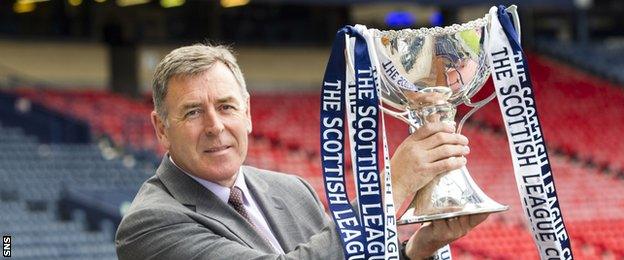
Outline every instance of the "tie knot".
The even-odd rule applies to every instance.
[[[236,208],[242,206],[243,204],[242,194],[242,190],[238,187],[237,186],[233,186],[231,189],[230,194],[228,201],[228,203],[232,205]]]

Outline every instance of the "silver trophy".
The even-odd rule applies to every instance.
[[[428,123],[440,121],[455,125],[456,107],[463,104],[472,108],[460,121],[457,127],[458,134],[468,117],[495,97],[495,93],[481,101],[474,103],[471,99],[484,85],[490,74],[489,62],[485,47],[489,33],[490,16],[485,17],[464,24],[445,27],[410,29],[395,31],[382,31],[374,29],[368,29],[369,52],[377,67],[379,77],[383,111],[407,123],[411,131]],[[509,207],[500,204],[490,198],[479,188],[471,177],[466,167],[441,174],[417,192],[408,209],[397,224],[409,224],[473,214],[505,211]],[[517,32],[520,29],[515,5],[506,9],[514,16]]]

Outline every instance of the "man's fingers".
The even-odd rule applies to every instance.
[[[470,215],[450,218],[446,219],[439,219],[424,223],[416,233],[412,237],[408,245],[409,253],[408,255],[418,259],[423,258],[413,249],[415,243],[417,248],[419,248],[422,256],[429,255],[438,248],[446,244],[448,244],[466,235],[472,228],[485,220],[490,213],[484,213],[482,214]]]
[[[464,145],[468,145],[468,138],[460,134],[451,133],[443,132],[438,132],[433,134],[426,138],[419,141],[424,149],[432,149],[439,146],[447,144]]]
[[[440,242],[445,243],[446,237],[444,237],[445,233],[446,235],[450,229],[449,224],[445,219],[438,219],[440,220],[435,220],[431,221],[432,234],[435,238],[436,241]]]
[[[472,229],[472,226],[470,226],[470,215],[466,216],[463,216],[459,217],[459,223],[463,231],[464,229],[466,232]]]
[[[445,220],[448,224],[449,228],[448,235],[448,240],[454,240],[465,235],[466,234],[468,230],[463,229],[462,225],[461,224],[460,218],[456,217],[455,217]]]
[[[473,228],[487,219],[487,217],[491,214],[487,213],[484,213],[480,214],[470,215],[469,221],[469,225],[472,229]]]
[[[439,160],[435,162],[429,164],[430,172],[436,173],[437,174],[454,170],[459,169],[464,166],[465,166],[466,162],[466,158],[464,157],[452,157],[441,160]]]
[[[435,122],[437,123],[428,123],[417,129],[409,138],[410,138],[416,141],[422,140],[431,136],[439,132],[453,133],[455,129],[454,128],[454,127],[448,124],[440,122]]]
[[[430,223],[432,223],[431,227],[433,228],[432,233],[433,239],[438,242],[442,244],[447,244],[464,235],[465,231],[461,229],[461,227],[458,218],[449,218],[447,219],[435,220]]]
[[[443,145],[432,149],[428,155],[429,162],[434,162],[445,159],[451,157],[458,157],[465,156],[469,154],[470,150],[468,146],[460,145]]]

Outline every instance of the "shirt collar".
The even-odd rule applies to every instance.
[[[188,173],[177,165],[173,160],[171,156],[167,155],[170,161],[181,171],[193,179],[212,192],[222,201],[227,204],[229,199],[230,193],[231,188],[222,186],[216,183],[200,178]],[[241,166],[238,171],[234,186],[240,188],[243,194],[243,200],[244,204],[249,205],[249,200],[247,196],[249,196],[249,191],[245,180],[244,173]]]

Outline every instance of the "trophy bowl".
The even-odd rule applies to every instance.
[[[428,123],[441,121],[456,126],[455,117],[458,105],[464,104],[472,108],[460,121],[456,129],[459,134],[464,121],[477,110],[495,97],[495,93],[480,102],[472,102],[471,98],[482,88],[490,74],[488,58],[485,48],[489,31],[489,16],[459,25],[444,27],[382,31],[370,28],[373,43],[369,50],[376,57],[383,111],[407,123],[411,132]],[[397,223],[402,224],[418,223],[473,214],[497,212],[507,210],[508,206],[502,205],[488,197],[476,184],[465,166],[460,169],[440,174],[418,191],[405,212]],[[515,6],[511,6],[508,11],[515,12]]]

